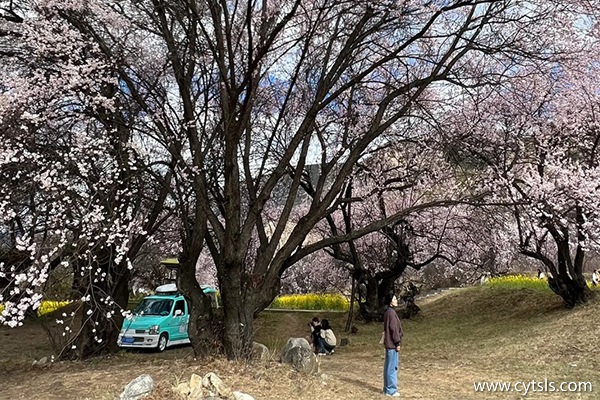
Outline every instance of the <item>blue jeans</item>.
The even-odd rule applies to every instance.
[[[397,379],[397,375],[399,366],[399,353],[394,349],[386,349],[385,351],[384,378],[384,394],[392,395],[398,391]]]
[[[319,337],[318,340],[317,352],[319,353],[323,353],[330,352],[334,349],[335,349],[335,346],[331,346],[326,342],[324,338]]]

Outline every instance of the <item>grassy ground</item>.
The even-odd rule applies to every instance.
[[[597,317],[600,299],[574,310],[566,310],[558,297],[547,290],[482,286],[451,291],[420,303],[422,315],[413,321],[404,321],[405,341],[401,354],[400,389],[404,399],[600,399],[600,359],[596,355],[600,349],[597,338],[600,330]],[[213,370],[235,390],[246,392],[258,399],[311,399],[323,397],[330,399],[381,399],[383,353],[378,344],[381,332],[381,324],[366,325],[357,322],[358,334],[346,335],[342,331],[345,321],[345,313],[318,314],[330,319],[338,337],[348,336],[352,344],[337,349],[334,355],[321,358],[321,375],[306,377],[276,362],[260,365],[233,363],[218,359],[200,362],[192,359],[189,347],[171,349],[161,354],[142,352],[123,352],[116,355],[84,362],[57,363],[43,368],[32,367],[30,362],[50,353],[42,330],[35,322],[12,331],[4,327],[0,328],[0,371],[4,382],[0,387],[0,399],[114,399],[130,380],[143,373],[149,373],[157,383],[157,390],[150,399],[173,399],[172,387],[195,373],[202,375]],[[264,312],[256,323],[256,339],[270,347],[275,355],[290,336],[308,336],[307,323],[313,315],[308,313]],[[478,381],[541,382],[545,380],[552,382],[591,382],[596,392],[562,393],[529,392],[527,396],[522,393],[476,393],[473,384]]]

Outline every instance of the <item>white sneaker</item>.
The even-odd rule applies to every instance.
[[[395,394],[386,394],[386,396],[393,397],[400,397],[400,393],[398,392],[393,393]]]

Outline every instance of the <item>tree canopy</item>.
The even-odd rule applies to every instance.
[[[451,1],[246,1],[240,2],[140,0],[75,2],[25,0],[6,4],[0,29],[0,55],[6,68],[0,72],[0,131],[3,137],[0,164],[0,233],[6,238],[0,268],[6,281],[0,300],[7,304],[0,320],[18,325],[28,307],[36,307],[41,299],[40,288],[55,264],[68,263],[79,281],[73,284],[86,304],[90,334],[79,345],[83,356],[102,351],[118,324],[104,323],[126,306],[129,275],[143,246],[156,237],[167,220],[179,233],[180,287],[192,304],[191,338],[197,353],[212,347],[210,307],[195,278],[200,255],[209,254],[214,264],[224,306],[222,343],[229,358],[246,354],[251,343],[254,317],[278,295],[282,275],[295,263],[316,252],[387,229],[440,207],[482,201],[482,193],[515,202],[517,216],[524,216],[523,199],[503,195],[524,188],[518,184],[508,193],[495,184],[490,190],[466,186],[468,175],[455,175],[447,154],[472,157],[474,174],[490,166],[490,160],[477,157],[477,143],[489,143],[491,154],[500,149],[491,136],[498,124],[495,97],[515,92],[516,80],[556,74],[563,63],[587,50],[597,33],[592,5],[586,2],[457,0]],[[375,160],[395,145],[402,163],[412,150],[420,169],[409,186],[429,186],[415,202],[394,203],[351,229],[318,236],[315,229],[351,205],[358,210],[368,197],[348,190]],[[381,170],[372,182],[387,189],[402,176],[385,178]],[[98,325],[111,326],[101,338],[96,334]],[[585,224],[593,214],[588,212],[575,219]],[[528,133],[518,141],[530,149]],[[473,138],[472,146],[460,147],[465,138]],[[484,118],[477,114],[489,103]]]

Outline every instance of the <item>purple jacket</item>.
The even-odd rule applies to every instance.
[[[384,347],[387,349],[394,349],[401,344],[403,336],[403,332],[399,318],[393,307],[387,307],[384,313]]]

